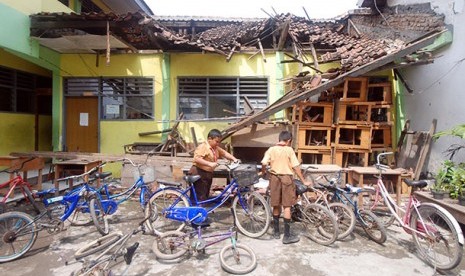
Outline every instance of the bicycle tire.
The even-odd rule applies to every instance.
[[[302,212],[302,217],[301,222],[306,230],[305,234],[308,238],[317,243],[326,246],[330,245],[335,242],[338,236],[338,227],[337,220],[334,215],[330,210],[323,206],[319,204],[312,203],[307,205],[306,205]]]
[[[98,231],[100,233],[103,235],[107,235],[109,232],[109,227],[108,218],[100,199],[98,197],[94,197],[90,200],[89,205],[89,207],[92,220]]]
[[[342,203],[335,203],[337,202],[328,204],[328,208],[333,212],[336,217],[337,222],[338,226],[338,235],[337,239],[340,240],[344,239],[352,233],[355,227],[356,222],[356,218],[353,210],[346,205]]]
[[[164,260],[172,260],[177,259],[184,255],[188,251],[189,241],[189,236],[182,232],[178,231],[169,231],[162,234],[156,238],[152,245],[152,249],[157,258]]]
[[[22,187],[23,190],[26,195],[26,196],[28,200],[31,204],[38,214],[41,213],[42,209],[37,202],[36,202],[34,197],[28,186],[24,184]]]
[[[372,213],[376,215],[378,219],[382,222],[385,228],[387,228],[393,224],[395,220],[395,217],[391,212],[382,195],[380,194],[379,193],[377,201],[371,198],[375,196],[376,192],[375,190],[366,190],[363,192],[368,194],[369,198],[367,202],[363,201],[363,208],[366,209],[370,210]],[[392,208],[395,209],[394,206],[391,205]]]
[[[93,254],[103,250],[113,244],[117,241],[123,236],[120,232],[113,232],[109,234],[101,237],[89,243],[88,243],[79,249],[75,252],[74,256],[76,260],[79,260],[85,257]]]
[[[179,199],[179,202],[175,205],[178,207],[186,207],[190,206],[190,201],[177,190],[171,189],[164,189],[156,191],[151,197],[150,200],[145,209],[145,215],[151,217],[149,222],[155,234],[161,234],[168,231],[180,231],[185,227],[186,223],[167,218],[163,215],[163,211],[167,208],[171,206],[175,201]]]
[[[225,271],[232,274],[236,274],[240,275],[249,273],[255,269],[257,265],[256,255],[252,249],[248,245],[240,244],[236,243],[235,245],[229,244],[222,248],[219,255],[221,266]]]
[[[371,239],[374,241],[379,244],[383,244],[387,239],[386,229],[380,219],[374,214],[371,211],[367,210],[359,210],[359,222],[365,232],[369,237]]]
[[[418,208],[418,213],[412,208],[410,220],[410,227],[416,230],[424,233],[425,228],[434,235],[430,237],[425,238],[412,231],[412,235],[420,255],[428,264],[442,270],[450,270],[458,266],[462,260],[463,252],[463,244],[459,244],[459,235],[462,235],[459,224],[455,220],[451,214],[447,215],[447,210],[439,208],[435,204],[423,203]],[[425,227],[421,221],[425,222]]]
[[[263,196],[258,193],[254,191],[250,191],[246,192],[240,194],[244,203],[248,204],[246,205],[247,211],[240,203],[239,194],[236,195],[233,201],[232,206],[233,210],[236,220],[236,225],[239,231],[243,234],[247,236],[252,238],[256,238],[260,237],[266,233],[270,225],[271,221],[271,209],[266,200]]]
[[[37,238],[37,227],[32,217],[26,213],[13,211],[2,214],[0,214],[0,235],[1,239],[0,246],[0,263],[11,261],[19,258],[29,251],[34,244]],[[24,226],[29,225],[23,230],[24,234],[19,233],[15,233],[19,228]],[[14,251],[10,251],[13,247]]]

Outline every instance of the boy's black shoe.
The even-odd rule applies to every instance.
[[[288,236],[284,236],[282,242],[283,244],[287,244],[296,243],[300,241],[300,238],[298,236],[290,235]]]
[[[279,232],[277,232],[273,231],[272,237],[275,239],[280,239],[281,237]]]

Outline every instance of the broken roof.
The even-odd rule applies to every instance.
[[[118,15],[113,13],[39,13],[31,16],[31,35],[43,45],[63,53],[96,53],[107,49],[107,30],[110,35],[110,46],[112,50],[129,50],[133,51],[148,50],[192,52],[215,52],[229,57],[236,52],[268,50],[283,50],[304,58],[311,46],[318,52],[319,63],[339,61],[344,72],[402,49],[406,43],[444,25],[443,17],[430,12],[421,11],[417,13],[391,13],[388,21],[379,15],[355,14],[337,20],[325,21],[318,21],[287,14],[283,14],[263,19],[250,20],[211,18],[184,18],[151,16],[138,12]],[[195,22],[198,29],[206,30],[194,33],[180,30],[190,27],[181,22]],[[176,30],[174,22],[179,23]]]

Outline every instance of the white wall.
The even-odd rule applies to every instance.
[[[465,124],[465,0],[440,0],[434,1],[412,0],[393,0],[388,2],[388,6],[430,2],[433,9],[436,13],[445,15],[445,23],[453,26],[453,43],[433,53],[436,57],[433,64],[417,66],[401,70],[410,86],[414,90],[412,94],[405,92],[404,96],[405,112],[406,119],[411,119],[411,130],[428,130],[434,117],[438,120],[437,131],[448,129],[458,124]],[[431,154],[428,167],[433,173],[445,158],[444,152],[450,144],[457,143],[465,144],[465,139],[451,138],[442,138],[432,144]],[[465,150],[462,150],[462,154],[454,158],[455,161],[465,162]]]

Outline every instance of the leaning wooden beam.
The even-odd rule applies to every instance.
[[[278,52],[279,51],[282,51],[283,49],[288,36],[288,34],[290,23],[290,19],[283,23],[282,29],[277,47]]]
[[[262,55],[263,60],[266,64],[266,58],[263,47],[262,46],[261,41],[258,37],[257,41],[258,39],[258,46],[259,44],[260,51]]]
[[[310,47],[313,60],[315,68],[318,69],[319,69],[318,57],[317,56],[315,48],[313,44],[314,43],[310,43]]]
[[[358,29],[351,19],[348,19],[348,22],[350,25],[354,30],[356,34],[356,36],[358,39],[361,35],[360,31]]]
[[[311,65],[310,64],[298,59],[295,57],[287,53],[284,53],[285,55],[289,57],[293,60],[302,64],[305,66],[306,66],[320,73],[324,73],[322,71],[318,69]]]
[[[305,91],[283,101],[277,101],[264,109],[252,115],[237,123],[230,126],[223,131],[223,139],[229,136],[236,131],[268,117],[283,109],[291,106],[297,102],[318,94],[340,84],[348,77],[356,77],[367,73],[377,68],[418,50],[429,45],[439,36],[445,32],[444,30],[432,34],[411,44],[396,52],[382,57],[378,59],[351,70],[321,85]]]
[[[144,132],[138,133],[139,136],[144,136],[156,134],[160,134],[170,132],[172,131],[172,128],[163,130],[156,131]]]
[[[234,46],[227,57],[226,60],[228,62],[231,60],[232,56],[234,53],[237,46]]]

